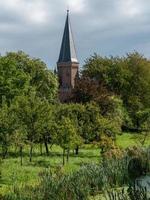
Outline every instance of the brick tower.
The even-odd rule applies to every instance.
[[[57,71],[59,79],[59,97],[61,102],[68,102],[72,92],[73,87],[74,89],[75,84],[75,80],[78,75],[79,64],[77,59],[75,46],[73,38],[69,16],[69,12],[67,9],[67,14],[64,31],[62,41],[59,57],[57,64]]]

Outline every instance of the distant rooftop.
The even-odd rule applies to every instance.
[[[73,36],[70,22],[69,15],[69,10],[67,10],[67,15],[65,25],[63,36],[61,47],[61,48],[59,56],[58,63],[61,62],[78,62],[76,52]]]

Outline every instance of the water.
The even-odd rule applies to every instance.
[[[142,187],[146,187],[148,192],[148,196],[150,197],[150,175],[145,175],[147,176],[143,176],[136,179],[136,181],[137,185]]]

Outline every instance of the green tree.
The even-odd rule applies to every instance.
[[[129,114],[132,116],[134,124],[138,129],[140,125],[136,117],[136,112],[149,108],[150,108],[150,100],[149,102],[150,96],[150,61],[139,54],[138,53],[134,53],[132,54],[128,54],[126,61],[129,67],[130,71],[132,75],[130,80],[129,81],[129,86],[127,89],[126,93],[124,93],[124,97],[122,94],[125,104],[126,104],[129,111]]]
[[[28,143],[30,146],[30,154],[29,152],[30,158],[30,162],[32,161],[32,157],[33,147],[34,143],[38,142],[40,137],[40,135],[38,129],[38,124],[41,114],[41,106],[43,105],[42,102],[41,98],[37,97],[35,91],[30,91],[30,93],[26,96],[19,96],[15,99],[14,104],[14,109],[16,113],[19,120],[20,128],[25,127],[27,134]]]
[[[1,56],[0,59],[0,102],[2,102],[2,96],[5,96],[8,102],[11,102],[13,98],[19,95],[23,95],[27,94],[30,89],[33,88],[36,90],[38,96],[43,99],[47,99],[50,102],[54,102],[57,100],[58,84],[57,77],[47,68],[46,64],[39,59],[28,57],[30,56],[21,51],[17,52],[17,53],[13,52],[7,53],[6,56]]]
[[[49,154],[49,149],[48,145],[51,144],[51,147],[55,142],[56,144],[56,137],[57,135],[55,131],[54,130],[55,118],[54,111],[56,108],[56,106],[49,103],[48,101],[44,100],[43,102],[42,100],[40,107],[39,105],[38,115],[37,126],[37,130],[39,134],[39,142],[41,146],[44,142],[46,153],[48,156]]]
[[[16,128],[16,117],[12,111],[11,107],[8,106],[4,98],[3,97],[2,105],[0,107],[0,143],[2,150],[2,157],[5,158],[7,154],[8,150],[8,148],[12,143],[12,137],[14,132]]]
[[[149,91],[150,85],[150,60],[136,52],[128,54],[124,57],[102,57],[95,54],[95,55],[86,60],[86,62],[83,68],[82,75],[88,77],[92,80],[96,80],[98,84],[106,87],[109,92],[120,97],[123,102],[123,105],[131,118],[135,127],[138,129],[139,125],[136,116],[136,112],[150,107],[150,89]]]
[[[30,77],[20,68],[17,69],[17,67],[16,63],[14,59],[11,59],[7,56],[3,56],[5,57],[0,57],[0,103],[2,103],[3,96],[5,97],[8,103],[10,103],[15,96],[23,94],[27,91],[29,87],[29,83]]]
[[[84,139],[85,143],[87,143],[91,142],[95,140],[97,140],[98,137],[97,132],[98,134],[97,129],[96,123],[97,125],[97,120],[101,114],[99,107],[96,103],[92,102],[94,103],[89,103],[85,104],[85,108],[84,112],[82,116],[82,136]]]
[[[18,123],[18,128],[16,128],[12,137],[13,145],[17,148],[19,148],[20,161],[21,167],[23,163],[23,149],[25,145],[26,143],[27,145],[27,136],[26,127],[22,126],[21,127]]]
[[[65,163],[65,154],[67,150],[67,163],[69,159],[69,155],[70,149],[73,149],[82,142],[82,141],[81,137],[77,134],[77,130],[73,120],[71,120],[71,119],[67,117],[63,117],[60,122],[56,125],[57,139],[57,144],[61,146],[63,150],[63,166]]]
[[[77,134],[81,137],[83,138],[82,130],[83,126],[83,117],[85,109],[84,105],[75,103],[71,103],[69,104],[62,104],[55,106],[58,107],[54,110],[56,110],[55,115],[55,121],[58,122],[62,120],[64,116],[65,117],[66,117],[72,120],[73,121],[76,128]],[[80,144],[76,145],[75,150],[76,154],[78,154],[79,150],[79,145]]]

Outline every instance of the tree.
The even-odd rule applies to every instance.
[[[7,154],[8,150],[8,148],[12,143],[12,137],[16,127],[16,117],[14,113],[12,111],[11,107],[8,106],[4,98],[3,97],[2,105],[0,107],[0,142],[2,149],[2,157],[5,158]]]
[[[55,115],[55,121],[58,122],[64,119],[62,118],[65,117],[71,119],[73,121],[76,128],[77,133],[80,137],[84,136],[82,134],[83,121],[83,117],[85,108],[84,105],[76,103],[72,103],[68,104],[59,104],[59,107],[57,104],[57,108],[54,110],[56,110]],[[79,152],[79,145],[80,144],[76,145],[75,150],[76,156]]]
[[[109,106],[111,103],[111,97],[113,94],[113,93],[108,91],[106,87],[101,83],[95,79],[90,78],[83,75],[78,79],[76,80],[76,84],[74,89],[73,91],[73,95],[72,99],[74,102],[83,103],[88,103],[93,101],[100,105],[101,112],[104,114],[106,114],[109,108]]]
[[[28,143],[30,146],[30,163],[32,160],[32,155],[33,147],[34,143],[38,142],[40,137],[40,135],[38,129],[38,124],[41,114],[41,106],[43,106],[42,101],[39,97],[36,96],[36,92],[34,91],[30,91],[30,93],[26,96],[18,96],[14,101],[14,109],[17,114],[18,118],[20,122],[20,129],[22,129],[22,127],[25,127],[27,134]]]
[[[95,54],[95,55],[86,60],[86,62],[83,68],[82,75],[88,77],[92,80],[96,80],[99,85],[103,85],[107,89],[109,93],[114,93],[112,94],[120,97],[123,102],[123,105],[131,118],[134,125],[134,127],[138,129],[139,125],[136,119],[136,112],[150,107],[150,89],[149,91],[150,85],[150,60],[149,60],[143,56],[136,52],[128,54],[124,57],[102,57]],[[90,95],[90,90],[89,93]]]
[[[116,134],[120,134],[121,132],[121,126],[119,122],[118,124],[118,121],[112,118],[107,118],[102,116],[97,119],[97,131],[98,139],[97,141],[99,146],[101,150],[101,153],[104,153],[109,150],[113,147],[115,146],[116,136]]]
[[[82,116],[82,136],[84,139],[85,143],[87,143],[91,142],[95,140],[97,140],[98,137],[97,132],[97,120],[101,114],[99,107],[97,104],[93,102],[94,103],[89,103],[85,104],[85,107],[84,112]]]
[[[7,56],[3,56],[5,57],[0,57],[0,104],[2,104],[2,100],[4,96],[5,97],[7,102],[10,104],[10,103],[15,96],[23,94],[28,90],[30,78],[19,66],[18,69],[16,63],[14,59],[11,59]]]
[[[53,105],[48,102],[49,101],[43,100],[45,101],[42,101],[40,106],[39,107],[38,113],[37,130],[39,134],[39,141],[41,144],[44,143],[46,151],[46,154],[49,155],[49,151],[48,144],[51,144],[51,147],[56,141],[56,136],[57,136],[55,131],[54,130],[55,119],[54,115],[54,111],[56,108],[57,107]]]
[[[27,136],[26,127],[18,125],[18,129],[15,130],[13,136],[12,135],[13,145],[17,146],[15,147],[19,147],[20,163],[22,167],[23,161],[23,149],[25,145],[27,142]]]
[[[17,53],[13,52],[7,53],[6,56],[1,56],[0,59],[0,104],[2,101],[2,96],[5,96],[8,103],[9,102],[10,103],[14,98],[15,97],[19,95],[26,95],[30,89],[34,88],[36,91],[38,96],[43,99],[47,99],[48,101],[53,103],[57,100],[58,84],[57,77],[47,68],[46,64],[39,59],[32,58],[28,56],[28,55],[21,51],[17,52]]]
[[[54,124],[56,125],[55,129],[57,133],[57,144],[61,146],[63,150],[63,166],[65,163],[65,154],[67,150],[67,163],[69,159],[69,155],[70,149],[74,149],[77,145],[81,144],[82,140],[80,136],[77,134],[77,130],[75,125],[73,121],[69,118],[64,116],[58,124]]]
[[[82,103],[86,103],[91,101],[97,97],[99,93],[99,85],[96,81],[91,79],[88,77],[83,76],[79,78],[76,81],[75,87],[73,91],[73,99],[75,102]]]
[[[50,113],[48,114],[49,109],[47,109],[47,116],[42,113],[45,112],[46,114],[46,106],[50,103],[54,104],[57,100],[58,83],[57,78],[49,69],[48,71],[46,64],[39,59],[32,58],[20,50],[18,53],[12,52],[8,53],[4,56],[0,56],[0,107],[1,111],[0,115],[1,125],[0,136],[2,141],[1,143],[6,152],[7,154],[7,149],[6,147],[10,145],[12,137],[20,149],[20,153],[22,156],[22,151],[26,136],[27,134],[27,139],[30,145],[36,142],[41,138],[39,131],[39,127],[38,122],[40,118],[40,114],[48,123],[48,117]],[[32,155],[32,148],[31,148],[30,155]],[[41,114],[37,111],[41,109]],[[45,140],[45,144],[47,147],[46,138]],[[5,97],[5,106],[3,100]],[[4,145],[5,142],[8,145]],[[32,156],[30,156],[31,161]]]

